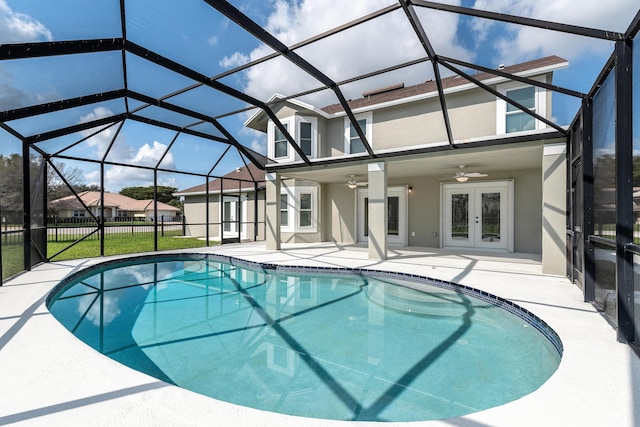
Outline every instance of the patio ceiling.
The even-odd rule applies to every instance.
[[[574,115],[591,87],[548,85],[502,72],[480,55],[470,58],[442,45],[442,29],[431,23],[452,18],[469,26],[494,25],[506,28],[526,27],[543,37],[551,32],[609,47],[628,36],[624,34],[638,7],[629,5],[629,22],[621,23],[621,28],[594,28],[576,24],[576,16],[558,16],[554,21],[438,2],[418,0],[394,0],[357,3],[362,14],[353,20],[334,19],[342,24],[293,40],[281,40],[275,26],[242,1],[197,0],[159,3],[151,0],[68,0],[52,11],[36,1],[8,2],[17,17],[41,24],[40,34],[0,32],[0,141],[16,138],[47,159],[87,161],[105,165],[120,165],[217,177],[240,165],[251,162],[262,168],[269,162],[238,123],[261,110],[277,123],[307,166],[313,165],[276,118],[269,100],[274,93],[304,102],[340,103],[367,148],[366,161],[389,156],[372,149],[349,107],[349,99],[359,97],[364,88],[381,87],[383,81],[410,76],[437,81],[445,140],[450,148],[456,146],[455,125],[451,120],[440,78],[453,74],[491,91],[472,77],[477,71],[541,86],[568,100]],[[364,47],[358,61],[367,64],[356,74],[348,67],[336,69],[318,59],[318,53],[330,49],[335,58],[349,58],[354,52],[341,48],[340,38],[375,27],[384,29],[385,35],[398,41],[393,49],[407,49],[401,61],[389,52]],[[166,143],[157,146],[162,152],[152,162],[119,155],[126,147],[124,139],[135,149],[141,149],[140,134],[162,135]],[[208,146],[197,162],[169,163],[168,158],[175,158],[202,145]],[[268,92],[250,84],[249,76],[267,74],[271,85]],[[412,160],[403,165],[404,174],[411,173],[413,167],[424,169]],[[457,40],[457,27],[452,25],[443,39]],[[252,53],[239,59],[229,45]],[[551,122],[557,137],[565,133],[564,127]],[[442,174],[433,160],[433,176]],[[462,153],[453,163],[467,163]],[[423,153],[421,162],[438,154]],[[452,45],[469,45],[468,41],[458,40]],[[515,101],[506,100],[517,108],[524,108]],[[570,65],[570,72],[581,73]]]

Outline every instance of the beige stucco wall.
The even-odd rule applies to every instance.
[[[186,224],[186,234],[192,236],[198,236],[202,237],[206,236],[206,211],[205,207],[206,195],[194,195],[185,197],[184,204],[184,213]],[[219,194],[211,194],[209,202],[209,237],[216,237],[220,235],[219,230],[220,211],[219,198]],[[246,238],[252,240],[254,235],[254,201],[253,192],[247,194],[248,199],[246,205]],[[265,191],[262,190],[258,192],[258,240],[263,240],[265,237],[264,215],[265,207]]]
[[[343,184],[327,184],[323,203],[327,240],[332,242],[347,243],[356,243],[355,214],[355,190],[349,188]]]
[[[373,110],[373,125],[371,141],[374,150],[387,150],[448,141],[441,107],[438,98],[427,99],[378,110]],[[452,131],[456,140],[467,140],[473,138],[496,135],[496,97],[481,89],[473,89],[462,92],[447,94],[446,99]],[[344,154],[344,135],[345,131],[344,116],[329,120],[326,127],[325,147],[322,156],[338,156]]]
[[[542,252],[542,191],[541,184],[542,174],[540,169],[502,171],[487,170],[492,181],[514,179],[514,248],[515,252],[539,254]],[[440,204],[440,182],[437,177],[418,176],[408,178],[387,180],[389,186],[407,185],[412,187],[412,191],[408,196],[408,246],[438,247],[440,243],[440,225],[441,219]],[[342,243],[354,243],[357,239],[355,219],[355,192],[340,184],[328,185],[325,205],[327,240]]]

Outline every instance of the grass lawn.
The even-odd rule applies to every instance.
[[[147,252],[152,252],[154,249],[153,233],[138,233],[134,236],[105,236],[105,256]],[[58,261],[72,259],[95,257],[100,256],[100,243],[98,239],[86,240],[79,243],[51,259],[53,261]],[[158,250],[170,250],[203,247],[206,247],[206,241],[195,238],[177,238],[166,236],[164,237],[158,237]],[[61,250],[69,246],[73,242],[49,242],[47,245],[48,256],[52,256]]]
[[[4,279],[12,276],[24,271],[24,250],[22,242],[18,244],[3,244],[2,249],[2,278]]]

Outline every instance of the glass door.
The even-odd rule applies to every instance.
[[[236,237],[240,229],[241,215],[241,204],[240,197],[236,196],[224,196],[223,201],[223,230],[226,236],[224,237]]]
[[[447,184],[443,186],[443,246],[448,247],[464,247],[506,249],[512,250],[512,243],[510,243],[510,220],[512,208],[508,205],[509,195],[509,183],[483,183],[481,184]]]
[[[407,199],[406,195],[407,191],[407,187],[390,187],[387,191],[387,240],[389,244],[407,245]],[[368,189],[358,189],[358,241],[363,242],[368,240],[369,229],[368,212]]]

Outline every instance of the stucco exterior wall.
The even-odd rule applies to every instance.
[[[185,197],[184,204],[184,213],[186,224],[186,233],[190,236],[197,236],[202,237],[206,236],[206,195],[193,195]],[[211,238],[220,236],[220,227],[218,224],[220,220],[220,207],[218,194],[211,194],[209,197],[209,235]],[[245,237],[250,240],[253,240],[255,226],[254,225],[254,192],[242,193],[247,195],[247,201],[244,205],[246,209],[246,230]],[[264,216],[265,206],[265,193],[263,190],[258,192],[258,240],[264,240],[265,236]]]
[[[542,177],[541,169],[493,172],[488,170],[491,181],[514,179],[514,248],[516,252],[542,254],[542,189],[540,184]],[[440,242],[441,203],[440,182],[437,177],[426,176],[403,179],[389,179],[388,186],[406,185],[413,187],[408,197],[408,246],[439,247]],[[357,238],[355,219],[355,209],[354,192],[343,185],[333,184],[328,186],[327,197],[325,209],[327,217],[327,237],[330,241],[342,243],[355,243]]]
[[[343,184],[327,184],[326,187],[324,203],[326,232],[327,240],[332,242],[347,243],[356,243],[355,212],[355,190],[349,188]]]

